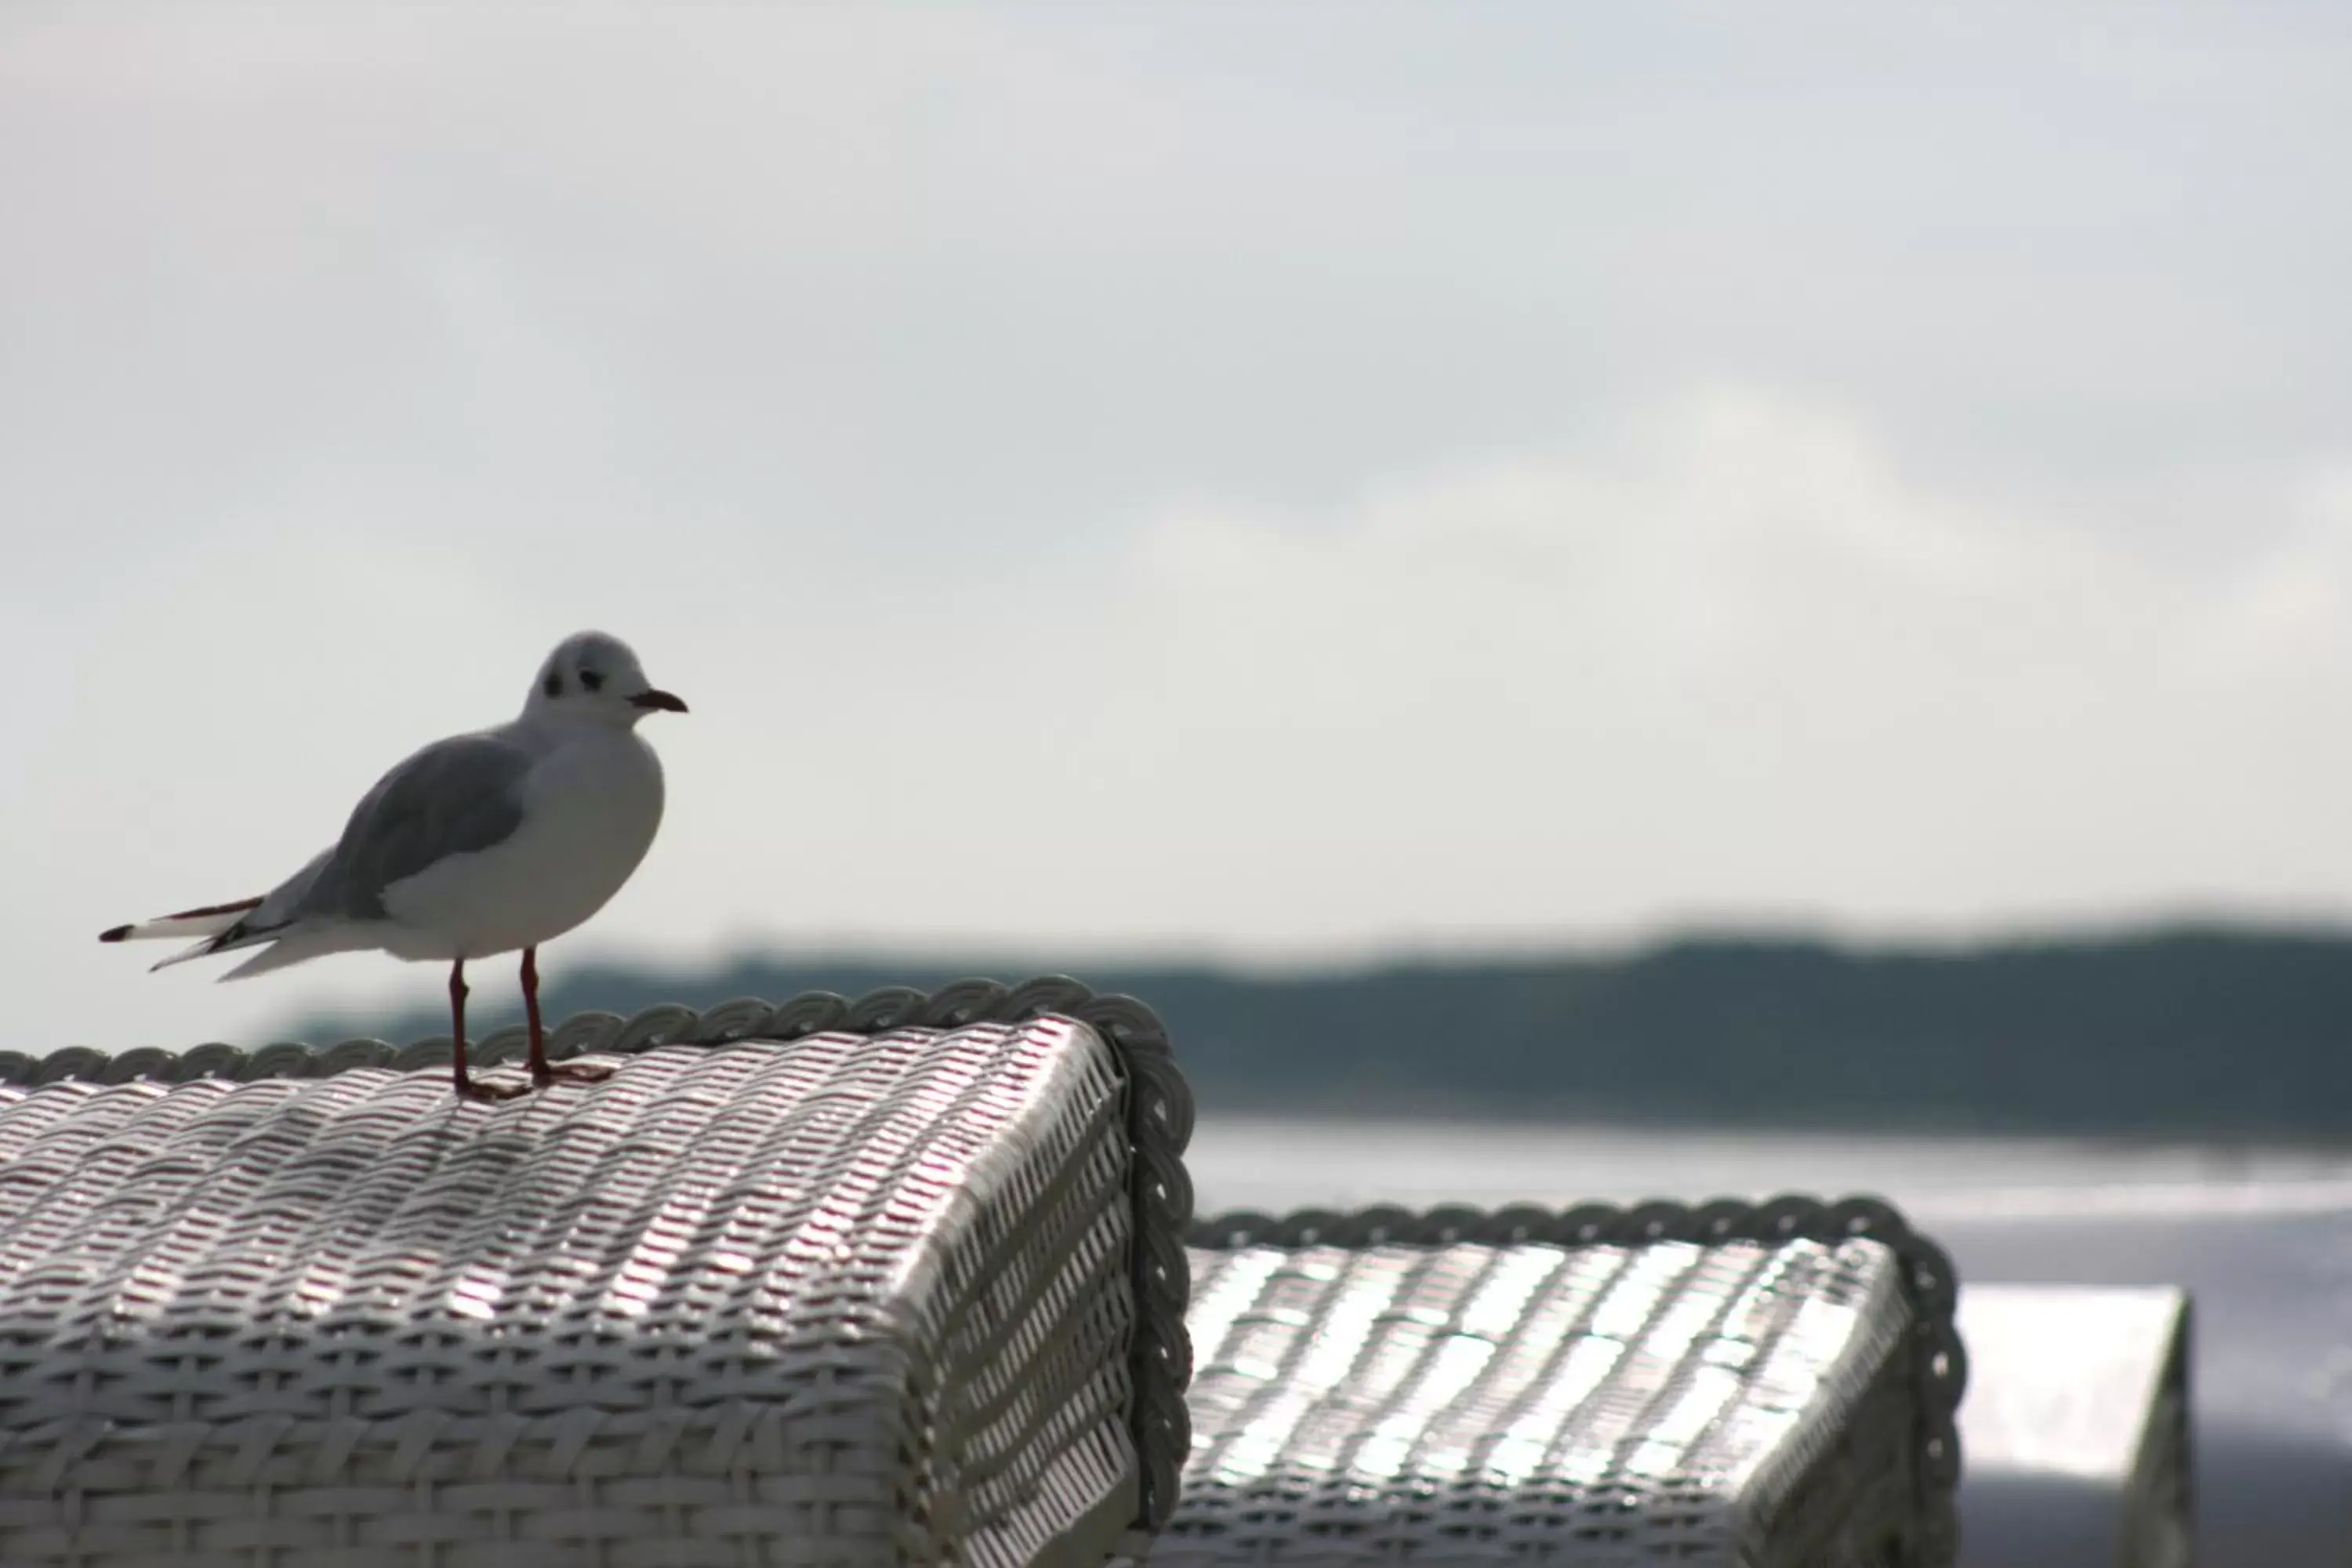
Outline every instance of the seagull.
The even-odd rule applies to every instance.
[[[529,1025],[529,1069],[533,1086],[602,1079],[609,1068],[548,1062],[538,995],[537,948],[593,917],[625,885],[650,847],[663,814],[664,784],[660,761],[635,727],[652,711],[687,712],[683,700],[649,684],[634,652],[615,637],[585,630],[562,641],[542,663],[519,717],[491,729],[449,737],[422,748],[388,772],[353,809],[340,839],[268,894],[110,928],[100,942],[197,937],[196,942],[152,967],[257,947],[260,951],[218,978],[248,977],[341,951],[380,951],[410,962],[448,962],[456,1092],[488,1101],[528,1092],[525,1086],[489,1085],[467,1074],[465,963],[520,950],[520,983]]]

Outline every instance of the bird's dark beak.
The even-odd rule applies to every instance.
[[[638,709],[682,713],[688,711],[687,704],[674,694],[656,689],[649,689],[629,698],[631,704]]]

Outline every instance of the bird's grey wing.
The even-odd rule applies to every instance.
[[[534,758],[520,746],[493,733],[453,737],[425,747],[388,773],[356,806],[341,837],[294,912],[364,920],[384,917],[383,890],[450,856],[486,849],[510,837],[522,823],[520,784]]]

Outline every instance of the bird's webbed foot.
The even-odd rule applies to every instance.
[[[609,1064],[588,1062],[540,1062],[532,1067],[532,1077],[535,1086],[543,1089],[559,1082],[576,1083],[601,1082],[612,1077],[616,1069]]]
[[[527,1083],[492,1082],[468,1076],[457,1079],[453,1087],[459,1097],[480,1103],[496,1103],[519,1098],[530,1092],[532,1086]]]

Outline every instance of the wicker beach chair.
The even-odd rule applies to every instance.
[[[1379,1563],[1786,1565],[1790,1568],[1944,1568],[1955,1555],[1956,1409],[1965,1376],[1948,1261],[1882,1203],[1775,1202],[1548,1210],[1236,1214],[1197,1223],[1192,1235],[1193,1447],[1181,1504],[1152,1555],[1154,1568],[1276,1563],[1339,1568]]]
[[[404,1568],[558,1564],[1093,1564],[1165,1521],[1186,1444],[1182,1163],[1191,1102],[1148,1010],[1052,981],[835,997],[574,1018],[555,1033],[554,1055],[615,1057],[613,1079],[484,1107],[446,1092],[446,1040],[385,1045],[0,1057],[0,1562],[12,1565]],[[489,1040],[478,1060],[511,1059],[519,1035]]]

